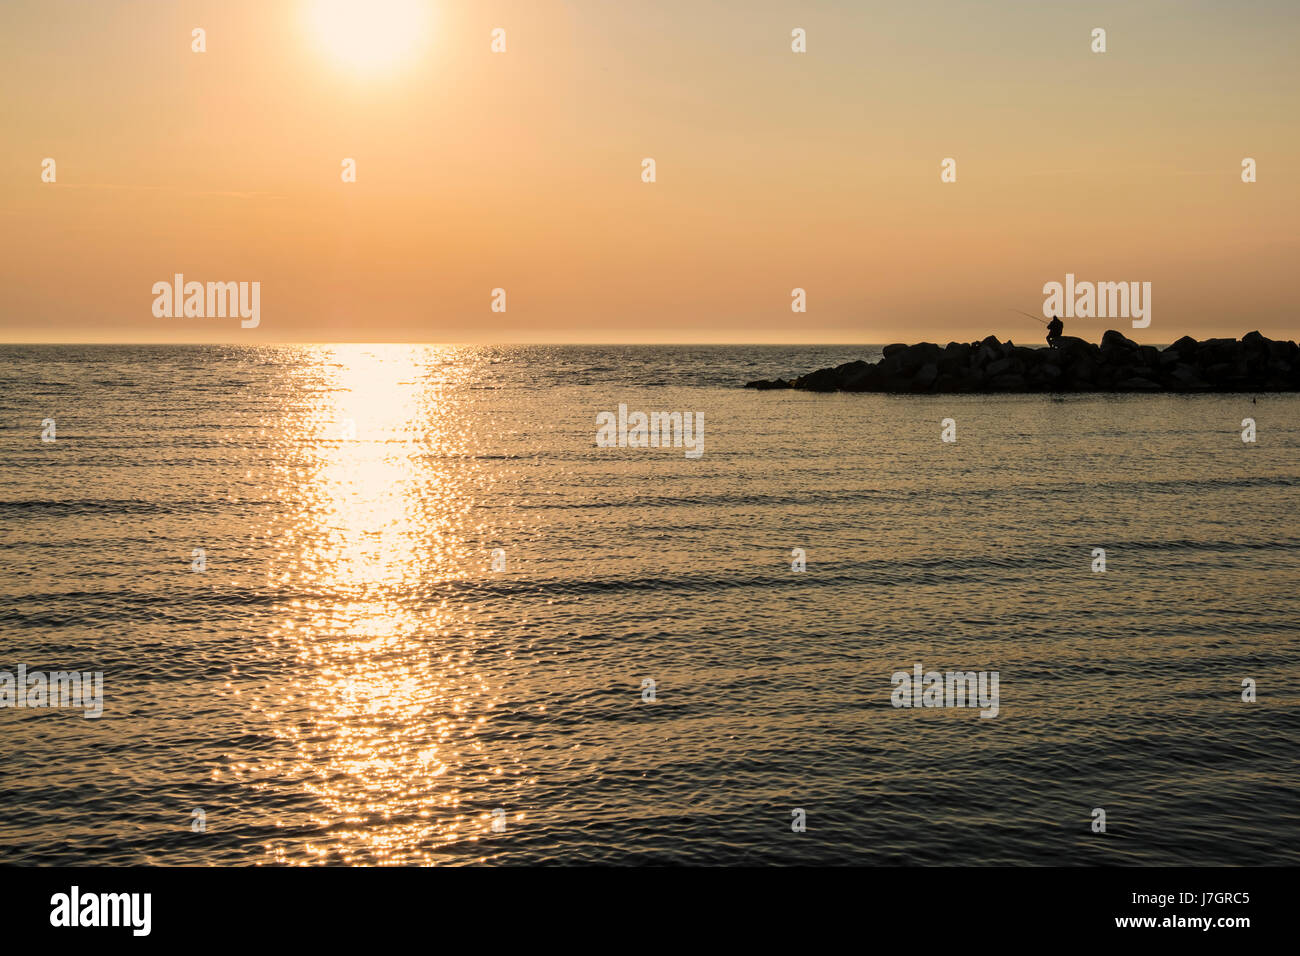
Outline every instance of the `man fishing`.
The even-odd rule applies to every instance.
[[[1059,318],[1055,314],[1047,327],[1047,335],[1046,340],[1050,348],[1055,348],[1063,333],[1063,324]]]
[[[1047,340],[1049,347],[1056,348],[1063,333],[1063,324],[1059,317],[1054,314],[1050,323],[1045,322],[1041,317],[1032,314],[1018,309],[1009,310],[1015,312],[1047,326]]]

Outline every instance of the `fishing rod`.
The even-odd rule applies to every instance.
[[[1039,317],[1017,309],[1009,309],[1009,310],[1033,319],[1046,326],[1050,323]]]

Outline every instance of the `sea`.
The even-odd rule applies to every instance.
[[[57,346],[0,346],[0,865],[1300,865],[1300,395],[904,396],[744,390],[744,383],[880,356],[875,346]],[[701,450],[597,443],[598,415],[692,414]],[[74,706],[17,705],[17,670],[102,673],[102,715]],[[997,676],[998,707],[919,706],[898,676],[949,671]]]

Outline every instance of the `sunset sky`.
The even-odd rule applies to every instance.
[[[1300,212],[1300,60],[1295,51],[1300,5],[1291,0],[1121,2],[774,0],[367,0],[368,23],[350,26],[341,0],[4,0],[0,15],[0,342],[877,342],[1008,337],[1038,343],[1043,330],[1008,309],[1041,310],[1043,284],[1073,273],[1081,280],[1152,282],[1152,327],[1137,332],[1124,320],[1077,320],[1066,331],[1095,339],[1113,325],[1146,342],[1169,342],[1183,334],[1300,336],[1295,287]],[[260,281],[261,325],[242,330],[236,318],[155,318],[151,286],[178,273],[193,281]],[[792,288],[807,290],[808,313],[791,313]],[[1258,161],[1258,183],[1241,182],[1242,158]],[[1092,28],[1107,29],[1107,53],[1090,51]],[[944,157],[957,159],[957,183],[939,181]],[[790,51],[793,28],[807,30],[807,54]],[[657,183],[641,182],[642,157],[656,159]],[[491,30],[505,28],[507,52],[491,53]],[[357,183],[340,180],[343,158],[357,160]],[[507,312],[489,310],[495,287],[507,290]],[[193,28],[205,29],[207,53],[191,52]],[[57,182],[41,182],[43,158],[56,160]]]

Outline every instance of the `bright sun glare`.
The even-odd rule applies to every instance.
[[[307,11],[309,25],[317,40],[327,53],[341,62],[358,69],[371,70],[394,65],[408,58],[424,37],[428,12],[428,0],[308,0]]]

